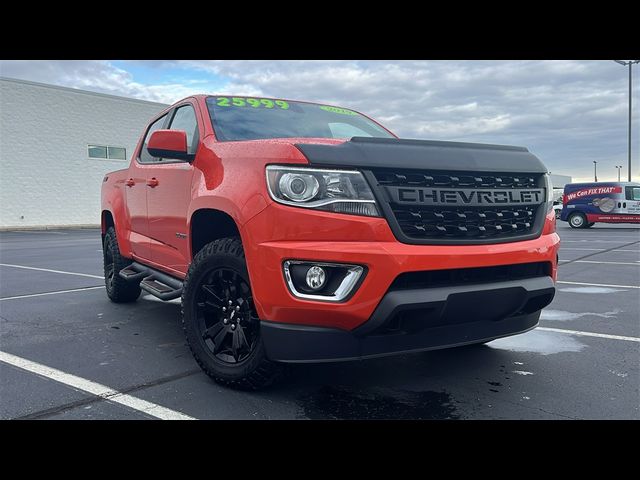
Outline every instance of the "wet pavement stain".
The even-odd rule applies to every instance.
[[[538,353],[544,355],[569,352],[578,352],[587,346],[571,336],[550,332],[535,330],[518,335],[495,340],[488,345],[490,348],[513,351],[514,352],[527,352]],[[500,373],[507,373],[501,364]]]
[[[315,392],[301,397],[299,401],[307,418],[314,419],[343,419],[347,420],[366,419],[460,419],[450,394],[443,392],[425,391],[421,392],[405,391],[395,391],[393,396],[387,394],[357,391],[341,387],[325,386]]]
[[[572,287],[568,288],[562,288],[558,291],[565,292],[573,293],[594,294],[609,294],[613,293],[627,291],[622,289],[607,288],[597,287]]]
[[[487,383],[490,385],[498,387],[503,385],[499,382],[494,382],[488,381]]]
[[[610,318],[616,318],[616,314],[623,313],[618,308],[611,311],[602,313],[587,312],[577,313],[559,310],[551,310],[547,309],[542,311],[540,318],[541,320],[560,321],[574,320],[589,316],[609,319]]]

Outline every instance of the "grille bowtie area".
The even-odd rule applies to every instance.
[[[470,206],[457,204],[453,205],[401,205],[397,203],[388,203],[389,208],[408,242],[422,243],[431,240],[447,241],[502,240],[506,241],[534,233],[538,230],[537,214],[542,205],[499,206],[493,205]],[[494,189],[508,190],[513,189],[541,188],[542,174],[533,174],[453,172],[398,171],[378,170],[372,172],[382,190],[386,187],[429,188],[474,188],[487,190]]]

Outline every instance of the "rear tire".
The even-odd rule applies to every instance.
[[[115,229],[111,226],[105,234],[103,246],[103,255],[105,283],[107,294],[111,301],[118,303],[126,303],[135,301],[139,296],[141,292],[139,285],[140,282],[130,282],[120,277],[119,272],[132,263],[132,260],[126,258],[121,255],[117,241]]]
[[[574,213],[573,213],[569,216],[568,221],[569,225],[573,228],[586,228],[587,222],[586,216],[582,213],[580,212],[576,212]]]
[[[232,237],[217,240],[208,244],[199,251],[190,266],[183,284],[182,305],[182,320],[184,332],[193,356],[205,373],[218,383],[231,387],[248,390],[257,390],[271,385],[282,377],[284,367],[267,359],[260,331],[260,323],[253,300],[243,248],[240,239]]]

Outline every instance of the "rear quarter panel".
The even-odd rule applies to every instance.
[[[110,212],[113,219],[119,246],[122,255],[126,257],[131,257],[131,251],[129,237],[129,217],[126,205],[125,182],[128,177],[128,169],[123,169],[109,173],[104,177],[101,190],[101,208],[102,216],[101,220],[102,230],[102,234],[106,233],[105,222],[105,212]]]

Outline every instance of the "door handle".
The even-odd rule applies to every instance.
[[[124,182],[127,187],[131,187],[135,185],[135,182],[133,178],[130,178]]]
[[[155,177],[152,178],[147,180],[146,185],[153,188],[157,186],[158,186],[159,182]]]

